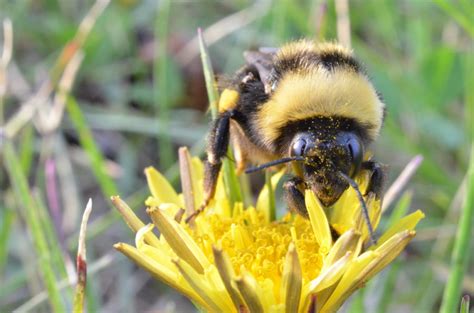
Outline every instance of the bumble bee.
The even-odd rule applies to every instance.
[[[353,179],[362,170],[368,170],[371,174],[367,191],[381,198],[384,170],[380,164],[372,160],[364,161],[364,154],[367,148],[378,136],[384,120],[385,106],[379,95],[351,51],[336,43],[317,43],[305,40],[288,43],[277,50],[263,50],[244,53],[246,65],[236,73],[229,85],[222,93],[219,103],[219,115],[215,120],[209,134],[204,184],[205,198],[201,208],[205,207],[213,196],[222,158],[225,156],[230,140],[233,144],[237,170],[242,172],[248,162],[261,165],[246,172],[251,172],[275,165],[291,162],[294,175],[284,185],[285,198],[290,209],[303,215],[307,215],[304,197],[304,189],[311,189],[325,207],[331,207],[350,185],[355,189],[360,200],[373,241],[373,232],[362,195]]]

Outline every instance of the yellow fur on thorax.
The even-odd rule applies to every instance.
[[[328,71],[319,65],[312,69],[298,73],[289,73],[283,77],[271,98],[264,104],[258,114],[256,123],[261,132],[265,142],[270,146],[280,135],[280,129],[288,123],[309,118],[320,116],[328,117],[335,116],[351,118],[365,126],[370,125],[367,129],[370,139],[374,140],[380,131],[382,125],[384,104],[379,99],[372,85],[366,77],[349,69],[338,69],[334,71]]]
[[[284,59],[292,56],[296,54],[301,54],[307,52],[313,52],[319,54],[337,54],[342,55],[348,57],[352,57],[352,51],[349,49],[335,42],[320,42],[320,43],[309,40],[304,39],[292,42],[281,47],[277,54],[277,59]]]

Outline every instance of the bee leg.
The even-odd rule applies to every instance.
[[[232,144],[233,149],[237,175],[241,175],[245,170],[247,162],[247,155],[244,148],[244,144],[242,138],[243,134],[238,130],[236,130],[232,129]],[[232,128],[232,124],[231,123],[231,128]],[[230,122],[232,123],[233,121]]]
[[[229,145],[230,129],[230,120],[234,114],[233,110],[222,112],[212,126],[208,140],[207,157],[207,161],[205,162],[204,177],[204,198],[203,202],[195,212],[186,218],[186,222],[190,221],[201,212],[203,211],[213,197],[215,192],[218,177],[222,164],[222,159],[226,154]]]
[[[370,193],[374,193],[377,199],[381,199],[383,195],[385,181],[386,179],[386,174],[387,170],[386,166],[374,161],[364,161],[361,167],[363,170],[367,170],[371,172],[370,180],[366,191],[366,195]]]
[[[245,171],[247,162],[246,161],[247,158],[246,158],[245,154],[242,149],[239,145],[235,145],[237,146],[234,146],[234,155],[236,166],[236,174],[239,175],[240,175]]]
[[[283,186],[284,190],[284,196],[290,210],[299,214],[308,218],[308,214],[303,193],[302,193],[300,188],[305,186],[304,181],[298,177],[294,177],[285,182]]]

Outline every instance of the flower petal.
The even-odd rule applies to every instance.
[[[327,254],[331,248],[332,242],[332,237],[330,229],[326,215],[320,202],[311,190],[305,190],[305,202],[308,212],[311,224],[313,229],[314,235],[320,246],[320,254]]]
[[[295,246],[292,242],[289,247],[286,255],[284,267],[282,275],[281,294],[282,301],[285,305],[285,312],[291,313],[292,312],[298,312],[298,309],[301,295],[302,283],[302,272],[301,267]]]
[[[146,270],[156,279],[162,281],[198,303],[204,307],[208,307],[201,297],[196,294],[185,281],[182,280],[176,271],[160,264],[155,260],[140,252],[139,250],[132,246],[124,243],[117,243],[113,247],[125,255],[134,262]]]
[[[373,251],[367,251],[351,261],[347,267],[341,279],[338,283],[336,288],[321,308],[320,312],[336,312],[345,300],[349,297],[359,284],[358,278],[361,272],[363,272],[367,265],[375,259],[379,255]]]
[[[276,305],[277,301],[275,292],[278,293],[278,289],[275,289],[275,285],[273,280],[269,278],[265,278],[256,284],[256,288],[257,294],[262,304],[263,308],[264,308],[270,312],[281,312],[284,307],[282,304]]]
[[[158,205],[162,204],[162,202],[156,198],[152,197],[154,196],[150,196],[145,200],[145,204],[147,207],[156,206],[160,206]]]
[[[119,196],[112,196],[111,200],[113,204],[117,209],[124,219],[127,224],[136,234],[141,228],[145,227],[145,224],[139,219],[131,208],[122,200],[121,200]],[[145,236],[146,243],[159,248],[160,244],[159,239],[151,232],[147,232]]]
[[[346,267],[354,254],[352,251],[348,251],[345,255],[334,263],[319,274],[317,278],[309,282],[308,289],[308,294],[316,293],[328,287],[337,282],[337,281],[344,273]]]
[[[264,311],[263,307],[257,292],[257,287],[255,282],[250,275],[246,274],[241,277],[234,279],[234,281],[241,295],[245,302],[249,312],[256,313],[263,313]]]
[[[193,188],[194,192],[195,202],[199,206],[203,201],[204,196],[203,191],[203,183],[204,167],[202,162],[199,158],[195,157],[193,157],[191,161],[192,179]]]
[[[149,167],[145,169],[145,173],[147,180],[149,188],[154,198],[158,199],[162,203],[173,203],[181,207],[183,206],[176,192],[164,176],[153,167]]]
[[[173,219],[175,219],[176,215],[179,213],[180,209],[180,207],[173,203],[163,203],[156,207],[159,207],[161,213],[162,213]]]
[[[208,260],[202,251],[189,234],[174,220],[162,213],[160,209],[154,207],[147,209],[147,212],[166,240],[177,256],[181,258],[193,267],[198,273],[202,274],[204,271],[210,264]]]
[[[361,287],[372,277],[379,272],[397,257],[414,236],[415,232],[413,231],[405,230],[394,235],[379,248],[374,251],[369,250],[356,259],[356,263],[348,268],[337,288],[326,304],[323,308],[330,312],[336,311],[349,296],[356,290]],[[349,276],[353,274],[353,278]]]
[[[196,193],[194,188],[196,184],[193,184],[193,174],[191,166],[191,156],[187,148],[188,147],[181,147],[178,152],[179,154],[179,163],[181,183],[181,187],[186,215],[189,216],[193,214],[200,203],[196,203],[194,194]]]
[[[360,241],[361,235],[357,233],[352,229],[348,230],[338,238],[331,249],[329,254],[324,259],[324,264],[322,270],[323,271],[339,260],[340,258],[345,256],[348,251],[353,252],[353,256],[358,256],[362,245],[361,239]]]
[[[370,192],[369,195],[364,197],[369,216],[370,222],[374,231],[375,231],[377,227],[380,220],[381,214],[381,203],[380,199],[376,199],[375,194]],[[368,239],[370,239],[369,229],[367,223],[362,207],[358,201],[357,209],[354,214],[352,225],[356,230],[362,234],[363,242],[367,242]]]
[[[383,245],[386,241],[397,233],[404,230],[413,230],[420,220],[425,216],[423,212],[418,210],[402,218],[385,232],[381,237],[377,245],[371,248],[371,250],[377,249]]]
[[[240,308],[244,303],[241,297],[239,292],[236,288],[232,283],[232,280],[235,276],[234,269],[233,271],[232,265],[227,255],[220,249],[213,247],[214,261],[220,276],[224,284],[226,289],[230,296],[236,308]]]
[[[369,279],[379,272],[396,258],[402,251],[415,235],[417,232],[409,230],[405,230],[396,234],[389,239],[385,241],[382,245],[375,250],[379,255],[368,267],[368,271],[366,275],[365,280]]]
[[[189,264],[178,258],[173,261],[181,274],[187,282],[193,289],[206,303],[208,307],[210,312],[225,312],[227,308],[221,304],[221,306],[218,302],[218,298],[212,296],[212,289],[208,285],[207,280],[203,279],[203,275],[201,275],[194,270]],[[236,313],[236,310],[232,311]]]

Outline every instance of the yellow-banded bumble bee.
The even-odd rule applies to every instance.
[[[336,202],[350,184],[355,189],[366,215],[367,224],[373,240],[373,233],[362,196],[353,179],[361,170],[371,171],[371,178],[367,192],[373,192],[377,197],[381,197],[384,174],[381,166],[372,160],[364,162],[363,157],[368,145],[376,139],[383,124],[385,105],[350,50],[334,43],[319,43],[303,40],[287,44],[277,50],[264,50],[245,53],[246,65],[236,73],[229,85],[222,93],[219,105],[219,114],[212,127],[208,140],[208,156],[205,168],[205,201],[203,209],[213,197],[222,159],[226,153],[230,140],[233,144],[237,169],[241,172],[248,162],[261,165],[246,172],[250,172],[291,161],[294,176],[284,184],[285,198],[290,209],[307,216],[304,198],[304,189],[311,189],[323,205],[328,207]]]

